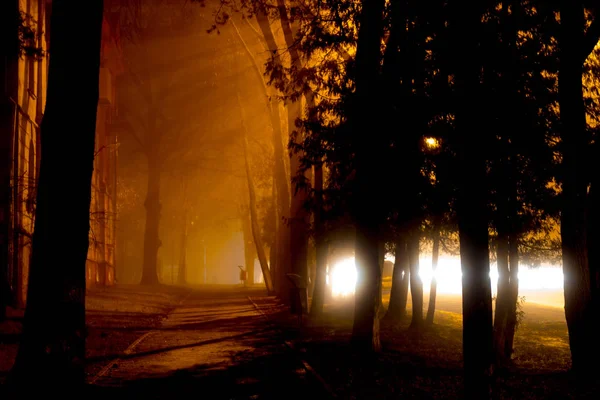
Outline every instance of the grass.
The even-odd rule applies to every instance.
[[[409,330],[410,315],[400,323],[392,324],[382,320],[381,329],[382,352],[371,358],[366,358],[355,353],[350,346],[353,306],[351,299],[326,306],[325,316],[319,323],[309,322],[300,330],[285,312],[278,316],[278,322],[287,329],[287,334],[294,338],[304,357],[336,391],[339,398],[350,399],[430,398],[457,399],[462,397],[462,319],[459,296],[440,295],[435,318],[435,324],[419,333]],[[600,382],[579,381],[568,372],[570,365],[570,356],[566,323],[561,309],[526,302],[524,306],[525,317],[516,334],[515,340],[513,364],[508,370],[493,377],[493,399],[578,399],[597,398],[600,388]]]

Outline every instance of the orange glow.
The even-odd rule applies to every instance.
[[[431,149],[435,149],[439,147],[440,145],[439,140],[433,137],[428,137],[426,138],[425,139],[425,143],[427,147]]]

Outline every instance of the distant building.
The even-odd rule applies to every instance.
[[[48,60],[47,52],[50,42],[49,28],[51,5],[51,0],[2,0],[0,7],[0,24],[2,45],[0,58],[0,275],[10,288],[14,305],[21,307],[25,305],[31,250],[31,240],[35,215],[36,186],[39,170],[41,151],[40,125],[45,107]],[[114,79],[122,70],[118,37],[112,31],[106,19],[103,25],[103,36],[100,81],[100,98],[98,108],[96,138],[96,157],[94,167],[91,211],[91,226],[86,278],[88,286],[113,284],[115,276],[116,164],[117,158],[116,137],[110,130],[112,119],[116,112],[114,91],[115,85]],[[19,37],[25,38],[24,47],[19,55],[11,45],[18,42]],[[65,238],[65,251],[68,251],[68,238]],[[22,18],[18,22],[19,11]]]

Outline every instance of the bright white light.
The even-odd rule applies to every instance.
[[[562,290],[563,286],[563,277],[562,268],[549,265],[542,265],[536,268],[532,268],[524,265],[520,265],[518,277],[519,279],[519,288],[523,290],[544,290],[551,289]],[[435,275],[437,279],[437,289],[438,293],[459,294],[462,292],[462,275],[460,261],[460,257],[440,257],[438,261],[438,266]],[[425,291],[429,290],[430,284],[433,276],[432,269],[431,255],[422,255],[420,258],[420,275],[423,281]],[[496,262],[490,265],[490,276],[493,294],[495,294],[497,288],[498,274]]]
[[[331,271],[331,275],[332,293],[333,297],[345,297],[354,294],[357,277],[357,274],[354,256],[343,260],[334,265]]]
[[[563,290],[563,277],[562,268],[545,264],[534,269],[521,264],[519,271],[519,289],[524,290]],[[437,292],[448,294],[462,294],[462,276],[460,258],[441,256],[438,261],[438,266],[435,274],[437,281]],[[327,284],[332,284],[332,293],[334,297],[340,297],[352,295],[355,290],[357,276],[354,256],[338,262],[331,270],[331,274],[327,278]],[[425,292],[429,291],[433,275],[430,255],[421,255],[420,260],[420,276],[423,282]],[[495,295],[497,288],[498,275],[496,263],[490,265],[490,276],[492,288],[492,294]],[[393,256],[385,258],[394,263]]]

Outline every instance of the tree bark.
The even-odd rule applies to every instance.
[[[510,305],[510,298],[509,294],[510,284],[509,257],[509,243],[508,236],[505,229],[499,227],[498,231],[497,248],[496,253],[498,276],[496,300],[493,331],[494,345],[494,361],[496,366],[503,368],[508,360],[505,358],[506,352],[506,338],[508,317]]]
[[[182,234],[181,240],[180,257],[178,272],[178,285],[186,285],[187,253],[188,226],[187,210],[186,210],[183,217]]]
[[[412,306],[412,317],[410,325],[411,329],[420,329],[423,325],[423,310],[424,302],[423,285],[422,280],[419,274],[420,267],[419,262],[419,256],[420,252],[419,247],[419,236],[418,228],[413,228],[407,243],[407,249],[409,261],[410,275],[410,283]]]
[[[407,242],[404,236],[400,235],[396,240],[395,249],[395,259],[393,272],[389,306],[385,318],[393,321],[398,322],[406,316],[406,312],[410,274],[408,253],[407,246]]]
[[[457,207],[462,275],[463,319],[463,341],[465,398],[470,399],[485,399],[490,397],[490,381],[493,352],[493,336],[491,290],[488,242],[487,190],[485,186],[486,178],[486,144],[473,139],[483,126],[480,107],[480,85],[479,74],[480,70],[479,35],[482,14],[481,5],[463,2],[455,5],[453,17],[451,24],[454,30],[456,69],[457,110],[456,115],[457,143],[457,153],[459,166]]]
[[[254,261],[257,255],[255,244],[252,236],[251,219],[250,213],[248,207],[248,211],[244,209],[241,216],[242,220],[242,229],[244,244],[244,253],[245,265],[248,276],[247,278],[247,282],[250,286],[254,285]]]
[[[352,336],[352,342],[357,350],[369,352],[380,350],[378,307],[380,301],[381,285],[381,271],[379,263],[379,249],[381,226],[385,217],[381,209],[376,203],[376,194],[382,186],[378,161],[382,143],[381,136],[367,134],[371,131],[377,132],[377,127],[373,125],[379,110],[376,100],[378,91],[380,61],[381,63],[380,45],[383,32],[383,13],[385,1],[381,0],[363,1],[359,19],[359,28],[355,66],[355,83],[354,104],[350,114],[349,123],[352,128],[352,138],[356,146],[355,157],[355,171],[353,201],[353,212],[356,230],[355,246],[357,277],[355,296],[355,312]]]
[[[440,235],[440,228],[438,223],[435,223],[434,226],[433,236],[432,255],[432,279],[430,285],[430,291],[428,309],[426,317],[426,324],[431,326],[434,322],[434,319],[436,303],[437,289],[437,284],[436,273],[438,266],[439,255]]]
[[[238,96],[238,101],[240,109],[242,122],[244,158],[249,196],[249,202],[251,222],[252,234],[260,264],[263,277],[268,294],[273,294],[273,283],[262,241],[260,227],[258,221],[258,216],[256,202],[256,197],[253,179],[249,163],[249,159],[247,138],[244,112]]]
[[[281,120],[279,104],[270,100],[267,86],[264,80],[262,71],[243,39],[236,26],[232,23],[238,36],[253,64],[254,69],[260,82],[270,119],[272,130],[272,137],[274,152],[274,177],[277,195],[277,237],[276,258],[278,281],[280,288],[279,294],[284,302],[288,302],[288,294],[290,290],[290,284],[286,276],[290,271],[290,259],[289,248],[290,236],[288,222],[290,215],[290,199],[287,175],[285,170],[283,145],[282,140]],[[270,51],[276,53],[277,47],[268,19],[264,11],[260,10],[256,14],[257,21]]]
[[[309,188],[294,188],[293,181],[300,171],[301,161],[304,153],[292,151],[290,155],[290,164],[292,196],[291,200],[290,248],[291,272],[302,277],[303,281],[308,283],[308,270],[307,264],[309,219],[310,215],[305,205],[309,192]],[[292,24],[287,13],[287,8],[284,0],[277,0],[277,5],[284,38],[291,58],[290,63],[292,68],[298,70],[302,68],[299,55],[295,45]],[[294,102],[288,101],[286,105],[288,113],[288,128],[290,141],[294,140],[295,122],[301,115],[301,102],[299,100]],[[266,40],[271,51],[277,51],[276,47],[272,48],[273,42]],[[304,178],[310,183],[310,177],[305,171]],[[291,293],[291,298],[295,298],[295,294]],[[307,298],[302,304],[308,304]],[[294,306],[292,312],[296,311]]]
[[[379,286],[378,301],[378,307],[377,318],[380,319],[385,315],[385,311],[383,305],[383,275],[386,251],[385,250],[385,240],[381,239],[378,245],[378,263],[380,271],[380,278],[381,282]]]
[[[46,110],[41,123],[43,149],[37,195],[37,208],[32,247],[27,303],[20,346],[11,378],[23,391],[44,389],[48,393],[72,394],[82,389],[85,381],[84,365],[85,355],[85,292],[86,261],[89,243],[91,183],[94,161],[94,149],[99,87],[100,50],[103,12],[103,0],[88,1],[84,10],[73,1],[56,0],[52,2],[51,42]],[[72,39],[73,31],[86,45],[74,51]],[[70,235],[68,252],[64,246],[64,236],[57,234],[57,229]],[[69,171],[69,179],[65,179],[65,171]],[[30,385],[33,376],[37,385]]]
[[[369,230],[367,226],[358,226],[356,236],[355,244],[357,275],[355,294],[355,312],[352,336],[352,342],[358,351],[379,351],[381,347],[379,333],[379,320],[378,316],[381,288],[381,271],[379,265],[379,257],[377,231]]]
[[[10,262],[9,247],[11,235],[11,213],[12,189],[11,178],[15,106],[11,101],[11,97],[16,98],[18,87],[18,59],[19,55],[18,24],[19,1],[15,0],[3,1],[0,6],[0,114],[0,172],[0,322],[6,318],[6,307],[10,304],[11,292],[8,276],[8,270]]]
[[[509,268],[508,305],[506,332],[504,348],[505,352],[504,356],[507,361],[511,359],[513,352],[514,339],[517,327],[517,321],[518,317],[517,312],[517,308],[519,288],[518,278],[519,266],[518,237],[516,233],[515,233],[510,236],[509,245]]]
[[[316,200],[316,207],[314,215],[315,242],[316,252],[316,271],[315,282],[310,312],[311,316],[317,318],[322,315],[324,305],[327,267],[327,261],[328,245],[326,241],[326,235],[323,217],[323,164],[318,164],[314,166],[314,188]]]
[[[162,206],[160,202],[161,176],[161,169],[159,161],[158,149],[153,149],[148,155],[147,193],[144,205],[146,212],[145,220],[144,245],[142,276],[140,284],[153,286],[159,284],[158,273],[158,251],[162,244],[159,235],[159,227],[160,223]]]
[[[273,174],[272,183],[272,206],[273,214],[272,212],[273,224],[274,230],[273,241],[269,249],[269,264],[273,282],[273,286],[275,293],[281,293],[281,285],[280,280],[279,267],[277,263],[277,248],[279,247],[278,228],[279,221],[278,217],[277,200],[277,194],[276,181]]]
[[[559,78],[559,100],[561,124],[561,137],[563,148],[563,169],[561,225],[562,251],[564,282],[565,312],[569,336],[573,370],[579,373],[590,373],[590,366],[597,365],[595,352],[597,333],[591,295],[591,280],[587,250],[586,219],[586,199],[588,182],[585,161],[586,148],[588,144],[586,138],[586,119],[582,88],[583,65],[581,61],[582,43],[584,36],[584,7],[579,1],[574,4],[564,2],[561,6]]]
[[[301,160],[302,154],[297,152],[291,152],[290,157],[291,185],[292,189],[291,206],[290,212],[291,216],[289,229],[290,231],[290,246],[291,272],[300,276],[307,286],[308,284],[308,244],[309,234],[310,214],[306,206],[310,188],[308,187],[295,187],[294,180],[299,174],[309,183],[311,176],[307,173],[301,173]],[[296,119],[301,116],[300,102],[295,102],[287,105],[289,131],[290,141],[292,137]],[[292,301],[292,313],[296,313],[297,308],[308,305],[308,300],[306,297],[299,305]],[[290,293],[291,299],[297,298],[294,293]],[[305,313],[309,310],[303,309],[302,312]]]

